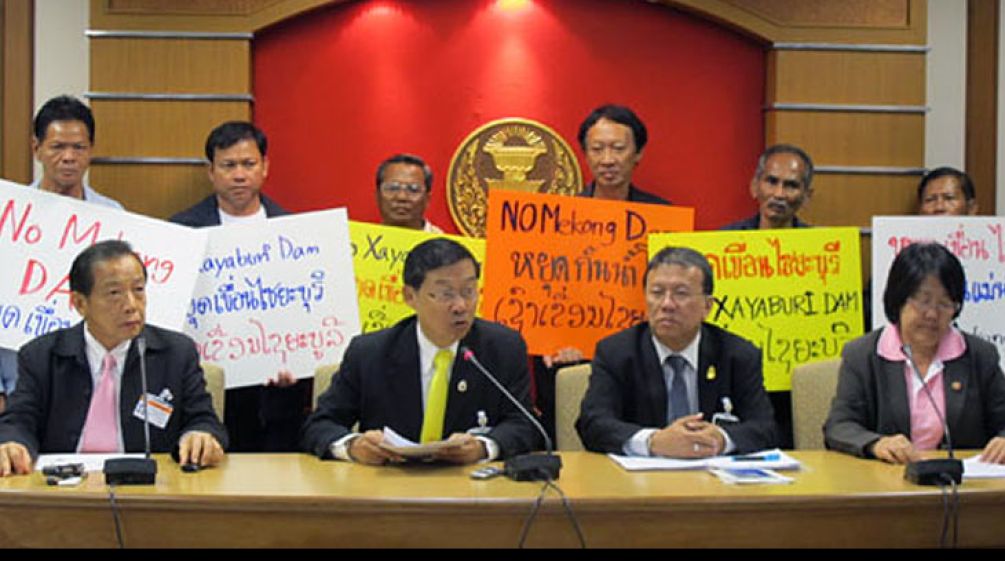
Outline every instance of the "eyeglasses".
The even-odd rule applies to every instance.
[[[413,183],[403,184],[405,183],[389,182],[380,184],[380,192],[386,196],[394,196],[401,192],[405,192],[410,197],[417,197],[422,195],[426,190],[424,184]]]
[[[956,312],[959,307],[959,303],[934,298],[929,296],[911,296],[907,299],[917,311],[924,313],[930,311],[935,311],[941,314],[951,314]]]
[[[686,304],[701,296],[707,296],[700,292],[694,292],[685,288],[679,288],[670,290],[660,287],[653,287],[647,290],[647,297],[654,302],[662,302],[667,297],[677,305],[681,305]]]
[[[459,292],[451,289],[427,292],[426,295],[433,301],[439,304],[448,305],[452,303],[459,298],[466,303],[471,303],[478,297],[478,291],[477,287],[469,287],[461,290]]]

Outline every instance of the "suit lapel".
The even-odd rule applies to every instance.
[[[943,382],[945,401],[945,409],[946,422],[950,429],[952,434],[952,427],[959,426],[964,406],[966,393],[968,389],[967,373],[974,371],[967,354],[958,359],[949,361],[945,364],[943,374]]]
[[[641,371],[638,375],[642,377],[640,381],[639,388],[649,400],[650,411],[654,412],[654,419],[639,418],[642,423],[650,422],[655,426],[663,427],[667,426],[668,412],[668,390],[665,379],[663,367],[659,360],[653,340],[653,336],[650,328],[647,323],[641,334],[640,342]]]
[[[421,433],[423,416],[421,376],[419,361],[419,352],[417,336],[417,320],[413,316],[413,320],[404,325],[393,344],[390,358],[391,366],[388,373],[387,390],[391,395],[390,402],[396,404],[399,410],[391,416],[396,420],[396,427],[401,427],[403,435],[417,441]]]
[[[699,409],[704,415],[704,420],[710,421],[716,410],[717,387],[719,375],[709,379],[708,373],[709,367],[716,366],[713,362],[718,354],[718,343],[703,323],[700,331],[702,335],[699,345],[699,362],[696,373],[697,379]]]
[[[473,350],[481,348],[480,339],[479,320],[476,319],[467,335],[460,342],[458,346],[458,355],[454,358],[447,390],[448,397],[444,419],[444,436],[448,436],[451,431],[465,430],[476,425],[476,420],[470,404],[472,395],[483,395],[475,389],[482,381],[482,374],[476,371],[475,367],[459,356],[461,347],[468,347]]]
[[[909,395],[904,373],[905,363],[890,361],[880,358],[882,365],[881,379],[877,380],[879,384],[887,386],[885,395],[889,396],[889,404],[896,432],[910,437],[911,433]],[[885,392],[880,392],[881,396]]]

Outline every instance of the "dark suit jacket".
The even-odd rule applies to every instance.
[[[41,453],[71,453],[75,451],[87,416],[93,389],[93,382],[85,351],[84,327],[82,323],[44,335],[24,345],[18,353],[19,380],[6,410],[0,417],[0,442],[15,441],[25,445],[33,457]],[[151,448],[152,452],[171,452],[184,432],[194,430],[213,434],[225,449],[228,443],[227,434],[213,409],[211,397],[206,388],[197,350],[193,341],[183,334],[147,325],[142,332],[147,342],[146,361],[148,392],[158,396],[166,387],[173,395],[173,412],[165,429],[150,426]],[[141,380],[138,352],[134,344],[128,350],[120,388],[120,424],[126,452],[141,452],[145,449],[143,420],[132,415],[141,395]]]
[[[824,430],[826,447],[862,457],[872,457],[867,448],[882,436],[901,434],[911,437],[910,414],[903,362],[888,361],[877,354],[877,346],[882,329],[878,329],[844,345],[836,394]],[[993,344],[963,332],[967,349],[963,355],[946,363],[943,377],[946,406],[945,416],[955,448],[983,448],[993,436],[1005,436],[1005,377],[999,365],[999,355]]]
[[[576,428],[586,448],[597,452],[623,454],[623,444],[642,428],[662,428],[667,426],[667,389],[648,323],[646,322],[611,335],[598,342],[592,363],[592,371]],[[722,426],[736,446],[735,453],[744,453],[776,446],[777,432],[772,408],[763,384],[761,351],[748,341],[705,322],[702,326],[697,373],[699,404],[705,420],[711,420],[714,413],[722,411],[721,397],[729,397],[733,405],[733,412],[742,422]],[[714,379],[708,380],[708,368],[714,365],[716,372]]]
[[[671,201],[638,188],[634,184],[630,184],[628,193],[627,202],[633,202],[653,204],[671,205]],[[590,198],[594,197],[595,183],[592,182],[585,186],[583,190],[576,195],[579,197]]]
[[[423,416],[422,392],[415,316],[411,316],[386,329],[357,336],[351,342],[329,389],[320,396],[317,408],[304,425],[302,447],[322,458],[331,458],[330,445],[351,432],[350,428],[358,421],[360,432],[390,427],[403,436],[414,441],[419,441]],[[486,435],[499,445],[501,459],[541,447],[540,435],[517,408],[472,365],[458,356],[454,361],[449,386],[443,437],[477,426],[477,411],[484,410],[493,429]],[[479,360],[526,408],[530,410],[527,348],[519,333],[495,323],[475,318],[473,326],[459,344],[471,349]]]
[[[197,228],[221,225],[217,197],[213,193],[195,205],[172,216],[169,220],[170,222]],[[265,195],[260,194],[261,203],[265,209],[268,218],[290,214],[285,210]]]

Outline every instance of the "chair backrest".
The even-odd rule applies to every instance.
[[[221,366],[211,363],[203,362],[201,365],[204,375],[207,391],[210,393],[214,410],[221,421],[224,422],[225,389],[226,391],[224,370]]]
[[[318,400],[321,395],[330,387],[333,377],[337,372],[339,368],[339,363],[330,363],[316,367],[315,372],[313,386],[313,405],[315,409],[317,408]]]
[[[556,446],[558,450],[567,451],[585,450],[575,427],[575,423],[579,415],[583,398],[586,392],[591,371],[591,363],[586,363],[560,369],[556,375],[556,401],[555,405],[556,429]]]
[[[791,399],[792,405],[794,439],[795,449],[824,449],[823,427],[829,412],[836,389],[839,369],[841,363],[840,359],[831,359],[823,361],[801,365],[795,368],[792,375]]]

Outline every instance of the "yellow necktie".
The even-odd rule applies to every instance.
[[[442,437],[447,397],[448,384],[450,375],[449,369],[454,355],[450,350],[439,350],[434,359],[434,372],[428,392],[421,434],[421,442],[425,443],[439,441]]]

